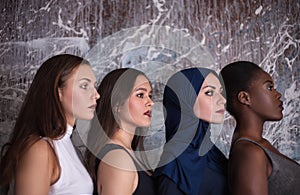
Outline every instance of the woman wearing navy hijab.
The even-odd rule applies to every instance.
[[[200,194],[207,195],[215,194],[216,195],[227,194],[227,159],[223,154],[210,140],[210,130],[211,124],[222,124],[226,101],[222,94],[223,87],[217,74],[212,70],[204,68],[189,68],[175,73],[168,81],[164,91],[163,103],[165,111],[166,143],[158,167],[153,174],[157,180],[158,193],[166,195],[187,194],[196,195]]]

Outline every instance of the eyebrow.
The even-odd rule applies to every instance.
[[[145,88],[141,88],[143,87],[139,88],[138,88],[133,91],[140,91],[138,90],[147,91],[145,92],[149,91]],[[150,90],[149,93],[152,93],[152,90]]]
[[[274,84],[272,80],[267,80],[263,83],[269,83]]]
[[[92,81],[88,78],[82,78],[78,80],[80,81],[85,80],[89,82],[90,82]]]
[[[87,81],[91,83],[92,82],[91,79],[87,78],[82,78],[78,80],[80,81],[84,81],[82,80]],[[98,82],[96,81],[95,80],[95,84],[98,85]]]
[[[207,88],[211,88],[216,89],[216,87],[211,85],[207,85],[203,87],[203,89]]]

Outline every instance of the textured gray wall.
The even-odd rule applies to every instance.
[[[300,16],[300,0],[294,0],[182,0],[40,0],[1,0],[0,7],[1,12],[0,23],[0,79],[1,83],[0,96],[0,146],[5,142],[13,126],[21,104],[36,71],[40,64],[52,55],[63,53],[70,53],[88,57],[92,61],[100,62],[93,65],[99,80],[109,70],[122,66],[132,66],[144,70],[154,81],[157,103],[161,102],[161,92],[166,77],[176,70],[190,66],[187,61],[218,70],[228,63],[237,60],[250,60],[260,65],[273,76],[279,91],[283,94],[284,106],[284,119],[280,122],[266,124],[265,136],[283,153],[296,160],[300,160],[299,112],[300,100],[299,86]],[[234,121],[227,114],[219,145],[226,154],[228,150]],[[153,139],[147,141],[149,145],[161,143],[163,131],[154,128]],[[167,54],[150,61],[148,55],[151,49]],[[146,43],[142,41],[141,37],[151,41]],[[163,70],[158,73],[154,70],[159,68]],[[148,37],[143,37],[144,32]]]

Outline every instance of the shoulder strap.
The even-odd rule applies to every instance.
[[[235,145],[240,141],[247,141],[252,143],[256,145],[262,149],[265,153],[267,157],[268,157],[272,164],[272,158],[271,158],[268,150],[261,145],[255,141],[248,138],[240,138],[238,139],[234,142],[233,146]]]
[[[98,154],[97,157],[99,161],[99,163],[101,159],[110,151],[118,149],[124,150],[132,159],[135,165],[139,170],[140,166],[138,163],[137,163],[135,158],[122,146],[115,144],[106,144],[101,150]]]

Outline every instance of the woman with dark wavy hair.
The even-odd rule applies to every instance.
[[[15,125],[8,143],[2,147],[2,151],[0,179],[0,185],[2,189],[9,189],[9,193],[20,194],[40,195],[43,194],[92,194],[93,190],[92,180],[80,160],[72,143],[70,138],[77,119],[91,120],[93,118],[96,105],[96,100],[100,97],[95,88],[96,82],[95,76],[89,64],[89,62],[80,57],[68,54],[64,54],[54,56],[44,62],[38,70],[28,91],[22,106]]]
[[[135,154],[138,145],[141,144],[140,138],[144,135],[140,130],[141,127],[149,127],[151,120],[151,113],[153,104],[152,97],[152,88],[148,79],[144,73],[138,70],[131,68],[119,68],[108,73],[103,79],[98,89],[99,93],[103,94],[97,105],[96,111],[101,127],[93,127],[89,132],[87,145],[90,150],[86,153],[89,170],[95,183],[95,194],[103,194],[107,195],[114,194],[143,194],[155,195],[155,187],[150,172],[146,170],[143,163],[139,160]]]

